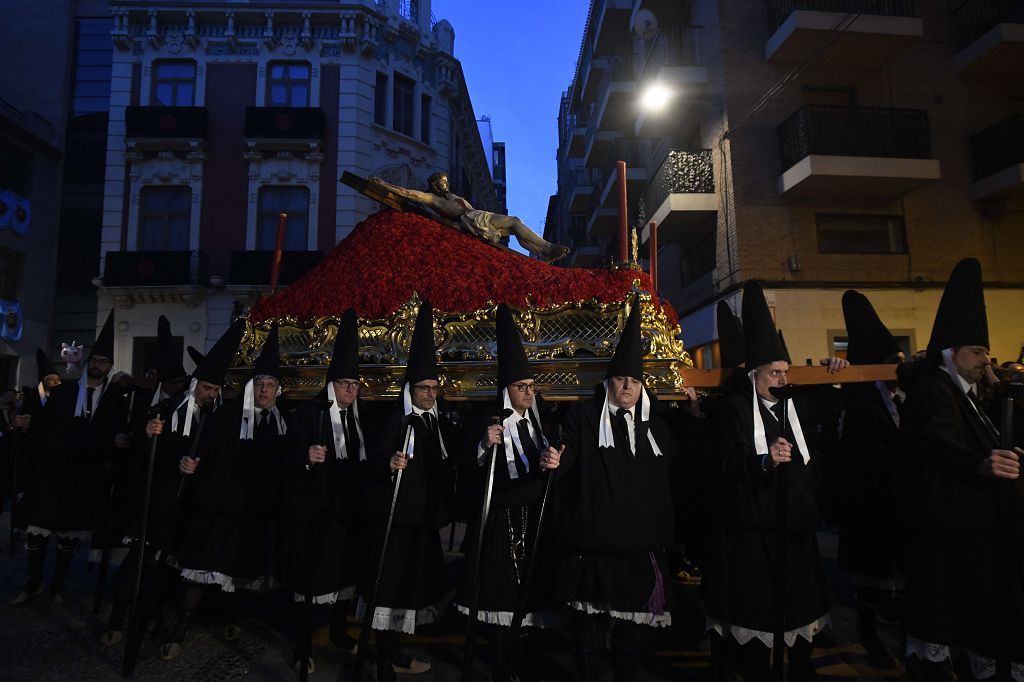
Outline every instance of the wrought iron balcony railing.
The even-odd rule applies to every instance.
[[[247,106],[245,112],[244,134],[246,138],[281,139],[322,139],[325,126],[325,117],[323,109],[316,107],[289,107],[277,106],[263,107]]]
[[[648,217],[656,211],[671,193],[715,193],[715,188],[712,155],[712,151],[708,149],[696,150],[687,150],[673,149],[668,152],[664,160],[648,183],[643,196],[644,209]]]
[[[972,173],[975,181],[1017,164],[1024,164],[1024,114],[1018,114],[1004,119],[970,138],[970,143],[972,154]]]
[[[889,16],[912,17],[916,16],[914,0],[768,0],[768,11],[770,28],[773,32],[796,10],[808,10],[830,12],[855,13]]]
[[[581,166],[578,166],[571,169],[567,174],[565,186],[566,193],[570,193],[578,187],[591,187],[596,184],[600,184],[601,174],[600,170]]]
[[[185,286],[205,283],[207,271],[207,258],[205,253],[188,251],[113,251],[106,254],[103,281],[104,286],[121,287],[171,286]]]
[[[951,10],[951,24],[958,49],[962,49],[1000,23],[1024,23],[1024,4],[1017,0],[964,0]]]
[[[125,112],[126,138],[173,138],[206,139],[208,131],[208,113],[205,107],[136,106],[135,106],[128,106]]]
[[[266,250],[256,250],[252,251],[231,251],[229,283],[233,285],[270,285],[274,252]],[[292,283],[319,263],[323,257],[322,251],[283,251],[279,279],[279,284],[286,285]]]
[[[858,107],[835,107],[807,105],[796,112],[778,127],[782,165],[784,171],[809,155],[820,155],[897,158],[932,158],[928,116],[925,110]]]
[[[681,26],[663,29],[659,31],[648,49],[643,67],[638,80],[644,82],[655,73],[660,66],[701,66],[703,62],[700,40],[701,27],[693,26]]]
[[[627,167],[644,169],[646,160],[638,139],[618,138],[610,147],[602,163],[600,171],[601,177],[606,181],[610,178],[615,178],[617,173],[617,161],[621,160],[626,162]]]

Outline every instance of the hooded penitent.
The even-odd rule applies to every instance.
[[[175,353],[175,346],[169,320],[163,315],[159,315],[157,328],[158,350],[157,366],[158,384],[154,391],[151,405],[155,405],[161,400],[161,388],[164,383],[187,376],[183,366],[180,353]]]
[[[518,479],[518,472],[515,462],[517,452],[525,469],[529,471],[530,465],[523,446],[518,425],[519,419],[528,419],[534,431],[542,442],[542,448],[547,447],[548,443],[543,433],[535,393],[527,414],[522,417],[514,412],[509,393],[509,386],[527,379],[535,379],[523,346],[521,338],[510,311],[506,305],[502,304],[497,307],[496,322],[499,397],[503,409],[508,416],[503,419],[503,442],[507,469],[511,479]]]
[[[717,303],[717,326],[719,341],[721,364],[722,368],[733,368],[738,367],[744,363],[744,341],[743,328],[739,319],[732,311],[728,304],[724,300]]]
[[[768,447],[764,424],[758,402],[759,398],[755,385],[755,372],[758,367],[779,361],[788,362],[789,355],[777,331],[761,287],[757,282],[748,282],[744,288],[742,304],[742,317],[744,336],[746,364],[753,394],[752,401],[755,452],[760,455],[768,452]],[[809,459],[809,452],[796,410],[791,404],[788,408],[789,427],[792,431],[801,455],[806,463]]]
[[[403,410],[405,415],[413,414],[412,386],[421,381],[428,380],[439,380],[433,329],[433,310],[429,302],[422,301],[419,308],[409,352],[403,390]],[[448,457],[444,441],[438,429],[438,438],[443,458]],[[412,456],[414,452],[415,438],[414,433],[409,440],[407,455]],[[438,417],[436,402],[431,411],[435,419]]]
[[[99,334],[88,357],[101,356],[114,360],[114,310],[111,309]]]
[[[651,399],[643,385],[643,349],[640,324],[641,302],[637,296],[634,301],[613,356],[608,367],[604,384],[604,398],[599,424],[599,447],[614,447],[615,443],[609,409],[608,382],[613,377],[630,377],[641,382],[641,394],[635,410],[639,413],[639,420],[632,422],[634,431],[639,423],[650,422]],[[659,456],[663,453],[654,439],[653,431],[647,429],[648,440],[655,455]]]
[[[87,381],[88,365],[87,361],[86,368],[79,380],[79,387],[74,415],[78,417],[91,418],[108,386],[112,365],[104,377],[100,386],[95,388],[91,406],[86,406],[88,391]],[[114,360],[114,310],[111,309],[100,332],[97,337],[88,357],[100,356]]]
[[[41,404],[45,405],[48,397],[43,381],[45,377],[56,374],[59,378],[59,373],[41,348],[36,348],[36,354],[37,376],[38,376],[37,389]]]
[[[256,410],[254,392],[254,383],[257,378],[268,377],[275,379],[278,383],[278,397],[281,393],[281,382],[278,323],[274,321],[257,358],[253,365],[253,375],[245,385],[243,392],[242,419],[239,438],[243,440],[251,440],[254,435],[256,423]],[[275,404],[270,410],[276,422],[278,435],[285,435],[287,431],[285,421]]]
[[[185,423],[182,433],[185,437],[190,435],[196,406],[195,399],[196,384],[200,381],[222,387],[227,373],[230,368],[245,332],[245,322],[243,318],[235,321],[210,350],[208,354],[201,357],[193,374],[183,402],[187,404]],[[178,428],[177,407],[172,414],[171,425],[172,431],[176,432]]]
[[[862,294],[853,290],[848,290],[843,295],[842,304],[848,339],[847,358],[851,364],[857,365],[882,363],[888,358],[900,352],[900,347],[891,333],[881,321],[869,300]]]
[[[360,376],[358,334],[358,318],[354,309],[349,308],[341,318],[335,340],[330,363],[326,374],[327,391],[331,405],[329,412],[337,457],[341,459],[349,459],[357,454],[360,461],[366,461],[365,442],[358,410],[358,400],[354,401],[349,409],[354,423],[354,427],[359,440],[358,453],[349,453],[349,444],[346,439],[342,412],[331,382],[341,379],[358,380]]]

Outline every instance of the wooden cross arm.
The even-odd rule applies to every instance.
[[[883,364],[881,365],[861,365],[851,366],[836,373],[829,373],[825,366],[792,366],[787,373],[789,383],[799,385],[823,385],[849,383],[883,381],[896,381],[896,364]],[[718,387],[737,372],[745,373],[746,369],[679,369],[685,386],[708,389]]]

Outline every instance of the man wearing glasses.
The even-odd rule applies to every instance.
[[[64,585],[65,576],[81,539],[89,536],[106,501],[102,490],[105,477],[105,463],[113,458],[115,444],[128,437],[121,432],[125,423],[125,403],[121,390],[111,386],[110,373],[113,363],[114,319],[111,310],[88,358],[86,372],[77,382],[66,382],[54,387],[36,418],[26,419],[24,424],[29,430],[29,481],[25,496],[26,516],[26,544],[29,566],[29,575],[24,587],[10,600],[10,604],[21,604],[41,592],[46,549],[51,534],[57,537],[57,559],[51,587],[51,597],[55,603],[65,603],[69,597]]]
[[[417,674],[430,670],[431,663],[406,655],[398,650],[399,634],[415,632],[416,626],[433,622],[437,617],[443,596],[443,555],[439,530],[449,523],[454,502],[455,466],[460,440],[453,424],[438,411],[439,378],[433,332],[433,314],[430,304],[424,301],[420,307],[409,353],[401,405],[383,420],[370,466],[380,482],[373,494],[373,506],[375,518],[374,551],[370,553],[371,571],[376,571],[388,511],[399,471],[403,471],[371,628],[377,632],[377,680],[395,680],[396,673]],[[409,426],[413,434],[407,444],[405,437]]]

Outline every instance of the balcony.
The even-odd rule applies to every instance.
[[[600,184],[600,170],[577,166],[568,170],[564,189],[564,193],[567,198],[569,213],[575,213],[585,211],[596,184]]]
[[[779,192],[789,197],[867,197],[891,200],[902,196],[940,177],[940,163],[932,158],[927,111],[884,108],[808,106],[800,109],[778,127],[783,172],[778,179]]]
[[[586,229],[587,241],[592,242],[599,242],[603,238],[614,234],[618,228],[619,218],[617,203],[610,207],[602,205],[603,186],[598,185],[594,189],[588,209],[588,217]],[[639,203],[638,194],[627,195],[627,217],[636,216]]]
[[[560,122],[561,127],[560,134],[560,146],[559,151],[561,159],[574,158],[582,158],[585,149],[586,135],[593,104],[582,106],[580,111],[574,112],[566,111]]]
[[[683,26],[660,30],[651,43],[638,79],[638,89],[641,94],[649,86],[656,84],[671,91],[675,100],[671,115],[652,113],[639,107],[634,129],[635,136],[661,136],[672,134],[687,138],[697,127],[696,107],[689,101],[695,96],[700,95],[708,81],[707,69],[703,66],[700,39],[701,27]]]
[[[232,251],[231,256],[229,281],[231,285],[249,286],[270,284],[274,251],[260,250],[262,251]],[[323,253],[319,251],[283,251],[278,284],[285,285],[292,283],[311,269],[323,259]]]
[[[602,267],[605,263],[605,257],[604,252],[599,246],[593,245],[584,245],[574,248],[569,257],[569,267],[592,268],[597,268]]]
[[[824,38],[838,27],[845,27],[821,55],[815,58],[815,63],[877,67],[884,65],[923,35],[923,22],[916,14],[913,0],[768,0],[769,25],[772,34],[765,46],[766,59],[784,62],[802,61],[818,48]],[[846,13],[860,13],[847,27],[845,21]]]
[[[205,253],[197,251],[111,251],[106,254],[103,281],[105,287],[191,287],[204,285],[207,277],[207,258]]]
[[[595,55],[603,55],[621,52],[632,48],[632,42],[629,25],[632,8],[632,0],[593,0],[588,26],[593,36]]]
[[[620,134],[619,132],[599,130],[598,120],[592,104],[584,137],[583,161],[585,166],[597,168],[603,161],[609,147]]]
[[[958,69],[965,71],[1019,73],[1024,69],[1024,5],[1018,0],[966,0],[951,11],[951,24],[958,51],[954,57],[954,63]]]
[[[618,195],[617,191],[618,181],[617,162],[621,160],[626,162],[627,198],[641,191],[647,179],[646,168],[646,157],[637,139],[619,138],[612,143],[601,166],[600,175],[602,180],[599,197],[601,207],[618,209]]]
[[[274,150],[319,151],[325,128],[325,116],[323,110],[317,107],[263,107],[247,106],[245,111],[244,136],[250,149],[255,151]]]
[[[714,219],[717,213],[718,205],[715,189],[712,150],[670,150],[664,160],[647,185],[643,196],[645,219],[641,240],[645,242],[649,236],[649,223],[653,221],[659,225],[659,242],[668,243],[681,240],[691,227]]]
[[[125,113],[127,147],[129,152],[176,150],[197,151],[201,149],[208,134],[208,113],[206,107],[132,106],[128,106]]]
[[[636,84],[635,62],[632,54],[622,54],[609,58],[609,68],[605,70],[597,90],[595,114],[597,129],[601,131],[622,130],[631,122],[635,114]]]
[[[972,183],[970,189],[971,197],[975,200],[1001,198],[1024,200],[1024,115],[1019,114],[1007,118],[971,137],[970,142],[973,163],[972,168]]]

